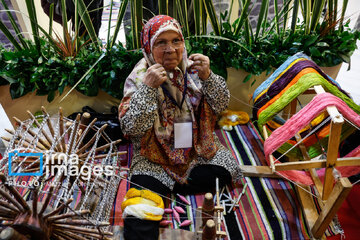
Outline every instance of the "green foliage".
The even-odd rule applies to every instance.
[[[239,0],[241,8],[239,18],[231,24],[228,12],[221,13],[218,19],[215,13],[214,7],[211,0],[193,0],[191,6],[187,6],[183,1],[174,1],[174,11],[170,13],[168,0],[158,0],[160,5],[160,12],[172,15],[182,23],[186,40],[186,44],[189,54],[196,53],[202,53],[211,59],[211,69],[216,73],[226,78],[227,74],[226,68],[231,67],[244,70],[250,73],[243,81],[248,81],[252,75],[259,75],[264,71],[268,73],[273,69],[278,67],[289,57],[298,52],[303,52],[309,56],[320,66],[333,66],[343,62],[349,63],[351,55],[356,48],[356,42],[360,37],[360,32],[349,29],[348,23],[344,24],[344,17],[347,1],[343,1],[342,11],[337,10],[337,0],[329,1],[328,5],[330,10],[323,19],[320,14],[325,4],[326,0],[312,1],[304,0],[284,1],[285,5],[280,9],[275,8],[275,16],[272,20],[267,18],[269,6],[269,0],[262,0],[261,10],[259,14],[259,21],[254,32],[250,26],[249,13],[254,5],[252,0]],[[143,57],[140,50],[128,51],[139,48],[139,34],[142,21],[141,12],[142,0],[130,1],[132,12],[132,23],[131,34],[126,36],[126,48],[119,44],[115,44],[115,37],[107,39],[107,45],[101,50],[86,8],[81,0],[75,0],[78,11],[78,18],[82,18],[89,33],[91,42],[84,45],[81,36],[64,33],[65,39],[64,44],[51,36],[51,29],[47,32],[37,24],[36,15],[32,1],[26,0],[27,7],[31,21],[32,32],[35,41],[26,40],[14,24],[12,25],[18,37],[12,36],[8,28],[0,20],[0,28],[14,45],[16,50],[9,50],[0,47],[0,85],[10,84],[11,97],[17,98],[34,91],[39,95],[47,95],[49,101],[53,100],[57,90],[62,94],[66,86],[73,86],[82,79],[75,89],[88,96],[96,96],[100,88],[116,98],[122,98],[124,81],[138,61]],[[128,1],[124,0],[121,5],[114,36],[118,34]],[[189,9],[193,9],[195,20],[195,36],[188,27]],[[291,27],[284,30],[285,23],[289,12],[292,12]],[[207,19],[212,23],[214,31],[207,34],[206,29]],[[298,16],[301,12],[305,21],[299,24]],[[61,54],[70,49],[73,54]],[[338,20],[337,12],[341,13]],[[40,37],[40,32],[45,37]],[[104,52],[104,57],[99,61]]]
[[[71,57],[64,59],[54,52],[45,40],[41,38],[42,54],[38,54],[35,45],[29,42],[30,48],[19,51],[13,51],[5,49],[1,49],[0,55],[2,60],[0,68],[1,84],[5,81],[9,84],[12,98],[17,98],[22,96],[29,92],[36,91],[36,95],[47,95],[50,102],[54,97],[57,90],[61,95],[65,87],[74,85],[99,58],[102,53],[93,49],[97,46],[93,44],[85,45],[75,58]],[[136,63],[141,59],[142,55],[141,51],[127,51],[120,45],[115,44],[111,49],[107,50],[105,56],[91,71],[77,87],[76,89],[87,96],[96,96],[100,88],[115,97],[121,99],[123,92],[123,85],[126,78],[129,74]]]
[[[200,52],[210,57],[212,70],[216,73],[226,77],[226,67],[233,67],[237,69],[241,68],[253,75],[258,75],[265,71],[268,72],[278,67],[289,57],[298,52],[303,52],[312,58],[319,66],[330,67],[344,62],[349,63],[351,55],[357,47],[356,42],[359,38],[360,32],[351,30],[347,24],[343,25],[342,21],[344,14],[344,9],[341,13],[341,19],[336,21],[336,14],[327,13],[326,17],[321,20],[320,16],[324,6],[324,0],[314,3],[304,0],[295,0],[291,6],[291,1],[285,1],[285,4],[280,11],[275,11],[275,17],[271,20],[266,19],[268,8],[268,1],[262,0],[261,10],[255,34],[248,28],[249,24],[248,13],[251,8],[251,0],[241,0],[242,11],[238,19],[231,23],[226,12],[220,14],[220,33],[214,32],[209,34],[214,37],[201,38],[201,36],[196,38],[190,37],[187,45],[190,53]],[[293,15],[291,28],[285,30],[282,26],[283,22],[289,11],[293,11]],[[305,21],[302,23],[296,23],[299,6],[301,7],[301,12]],[[337,4],[334,0],[332,5],[335,12]],[[217,35],[233,41],[216,38]],[[345,2],[342,9],[346,8]]]
[[[226,78],[227,74],[226,67],[233,67],[237,69],[243,69],[253,75],[259,75],[264,71],[269,73],[273,69],[279,67],[287,58],[298,52],[303,52],[309,56],[320,66],[333,66],[343,62],[349,62],[353,51],[357,48],[356,43],[360,36],[360,32],[356,31],[351,31],[346,24],[345,29],[336,29],[323,35],[321,34],[325,28],[326,23],[317,26],[315,30],[306,35],[304,25],[297,25],[295,31],[289,29],[285,30],[281,28],[278,33],[274,30],[257,38],[250,46],[244,36],[244,29],[236,36],[233,31],[237,28],[239,19],[232,24],[228,22],[227,11],[221,17],[221,37],[234,41],[228,41],[215,37],[200,38],[190,37],[187,42],[187,46],[189,53],[202,53],[210,57],[211,63],[211,69],[216,73]]]

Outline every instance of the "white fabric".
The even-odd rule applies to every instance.
[[[146,204],[134,204],[136,205],[131,205],[126,207],[124,210],[123,214],[123,218],[125,218],[127,216],[133,216],[140,219],[145,219],[147,213],[151,213],[154,215],[158,215],[160,216],[164,214],[164,209],[158,207],[150,206]]]

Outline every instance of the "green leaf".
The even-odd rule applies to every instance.
[[[116,76],[115,70],[114,72],[113,69],[110,73],[110,77],[114,79]]]
[[[339,54],[339,55],[344,62],[349,63],[350,63],[350,56],[345,54]]]
[[[10,84],[18,82],[17,81],[17,80],[11,77],[10,77],[3,73],[1,73],[0,76],[9,82]]]
[[[249,81],[251,79],[252,75],[251,73],[249,74],[244,78],[243,83],[245,83]]]
[[[112,41],[110,47],[111,48],[113,47],[117,38],[120,28],[125,12],[128,2],[128,0],[122,0],[119,11],[116,25],[112,39]]]
[[[314,35],[316,36],[311,36],[305,41],[304,46],[306,48],[310,46],[316,42],[319,37],[318,35]]]
[[[1,20],[0,22],[0,29],[11,43],[13,44],[16,49],[21,50],[22,50],[22,49],[18,42],[17,41],[6,26]]]
[[[311,55],[317,57],[321,56],[321,54],[319,50],[315,47],[310,47],[309,50],[311,53]]]
[[[324,42],[319,42],[315,45],[321,47],[329,47],[330,45],[328,43]]]
[[[251,84],[252,87],[255,83],[256,81],[256,80],[255,78]]]
[[[50,91],[48,94],[47,101],[50,102],[54,100],[55,95],[55,91]]]
[[[41,55],[38,59],[38,64],[42,64],[43,62],[43,57]]]
[[[221,26],[219,23],[218,19],[216,15],[216,13],[212,0],[204,0],[204,2],[205,8],[209,18],[211,24],[213,28],[215,35],[220,36],[221,34]]]
[[[80,16],[83,22],[90,37],[93,43],[98,47],[99,47],[99,42],[91,19],[89,13],[85,4],[83,0],[78,0],[78,13]],[[97,48],[95,49],[99,49],[101,48]]]

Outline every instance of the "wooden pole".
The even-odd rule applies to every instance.
[[[323,234],[330,223],[343,202],[344,201],[351,190],[352,186],[350,182],[347,178],[340,178],[338,182],[336,184],[330,196],[326,202],[323,209],[314,225],[311,230],[314,237],[316,238],[320,238]]]
[[[275,168],[274,161],[275,163],[273,155],[271,154],[269,159],[270,161],[270,168],[272,172],[275,172]],[[266,125],[264,125],[263,128],[264,139],[265,141],[268,137],[268,133],[266,127]]]
[[[327,161],[326,165],[325,176],[323,192],[323,197],[322,195],[323,200],[327,200],[328,199],[333,187],[334,178],[333,173],[333,169],[336,163],[338,155],[338,151],[340,140],[341,131],[342,125],[344,121],[343,121],[342,117],[338,116],[333,120],[331,122],[330,129],[330,133],[328,145]]]

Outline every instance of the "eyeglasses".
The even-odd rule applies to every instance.
[[[170,46],[174,49],[176,50],[183,47],[183,40],[177,39],[175,39],[171,41],[161,40],[157,42],[155,42],[153,48],[159,49],[164,51],[168,49]]]

